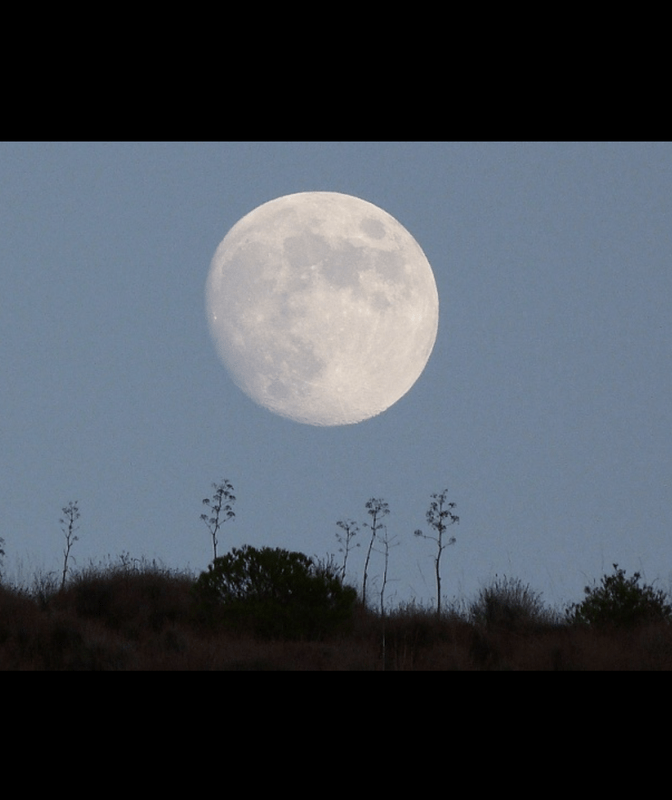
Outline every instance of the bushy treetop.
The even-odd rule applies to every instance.
[[[320,564],[302,553],[268,547],[256,548],[246,545],[215,559],[199,577],[194,586],[195,595],[211,618],[234,625],[243,625],[260,635],[293,638],[315,638],[330,631],[350,617],[356,598],[356,589],[343,585],[339,569],[329,564]]]
[[[627,578],[623,569],[614,564],[614,574],[603,576],[599,585],[585,588],[586,597],[581,604],[573,604],[567,609],[566,616],[569,623],[576,624],[584,624],[596,627],[631,627],[643,622],[668,621],[672,620],[672,608],[666,595],[662,590],[655,590],[646,584],[639,586],[641,574],[636,571],[631,578]]]

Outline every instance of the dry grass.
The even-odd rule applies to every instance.
[[[562,624],[541,608],[538,615],[523,614],[517,619],[476,619],[465,610],[452,609],[438,617],[434,611],[409,604],[384,616],[359,606],[349,629],[322,641],[265,641],[207,626],[196,614],[190,593],[194,577],[145,564],[131,566],[128,562],[114,566],[91,568],[73,576],[62,592],[45,580],[36,580],[31,590],[0,585],[0,670],[302,670],[321,671],[442,670],[468,671],[495,670],[672,670],[672,626],[660,622],[629,630],[597,631]]]

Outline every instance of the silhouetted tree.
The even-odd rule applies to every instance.
[[[212,487],[216,491],[211,499],[206,498],[201,502],[211,510],[211,517],[207,514],[201,514],[200,518],[204,521],[212,536],[214,557],[217,558],[217,545],[218,543],[217,534],[222,525],[227,521],[236,517],[232,507],[236,499],[233,493],[233,485],[226,479],[222,478],[219,483],[213,483]]]
[[[452,502],[446,502],[448,493],[447,489],[441,493],[431,495],[432,501],[426,515],[427,523],[436,531],[437,536],[426,534],[421,529],[415,530],[415,536],[431,540],[437,542],[437,553],[435,557],[435,569],[437,589],[437,617],[441,612],[441,584],[440,563],[442,552],[446,547],[455,543],[455,536],[445,541],[443,537],[447,528],[451,525],[459,522],[459,518],[452,511],[456,504]]]
[[[388,504],[381,499],[371,498],[366,504],[367,513],[371,516],[371,523],[364,523],[365,526],[370,528],[371,532],[371,537],[365,561],[363,577],[362,594],[362,602],[366,605],[366,593],[369,563],[372,550],[379,531],[384,525],[378,520],[389,514]]]
[[[65,536],[64,562],[62,575],[61,590],[65,585],[66,577],[68,570],[68,563],[71,548],[74,542],[78,541],[79,537],[73,534],[76,529],[75,524],[76,520],[80,518],[80,514],[78,508],[78,501],[71,501],[67,506],[61,509],[65,518],[60,518],[59,521],[63,526],[62,530]]]
[[[603,576],[599,586],[584,587],[586,597],[581,604],[572,604],[566,611],[566,618],[569,623],[579,625],[588,625],[598,628],[621,627],[633,627],[641,623],[664,621],[672,621],[672,605],[669,598],[663,590],[655,590],[649,585],[639,585],[641,575],[636,571],[631,578],[626,578],[624,569],[619,569],[617,564],[613,564],[614,574]]]
[[[320,564],[302,553],[267,547],[257,548],[247,545],[215,559],[199,577],[193,589],[197,602],[210,621],[267,637],[314,639],[331,632],[351,618],[356,598],[356,590],[343,584],[338,569],[329,562]]]

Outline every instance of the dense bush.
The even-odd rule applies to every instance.
[[[469,617],[472,622],[482,626],[510,629],[522,626],[554,623],[554,614],[545,608],[540,595],[518,579],[496,576],[491,584],[481,589],[476,599],[469,607]]]
[[[633,627],[641,623],[650,622],[668,621],[672,619],[672,608],[665,593],[645,584],[639,586],[640,573],[635,572],[631,578],[626,578],[625,571],[614,564],[614,574],[602,576],[600,585],[592,587],[585,587],[584,591],[587,596],[582,603],[570,605],[566,611],[567,621],[572,624],[583,624],[598,627]]]
[[[197,603],[208,620],[241,630],[246,630],[267,638],[300,639],[315,639],[330,633],[352,617],[356,596],[356,590],[343,584],[338,569],[328,564],[318,564],[304,554],[277,548],[263,547],[259,549],[246,545],[214,560],[199,577],[194,586],[194,593]]]

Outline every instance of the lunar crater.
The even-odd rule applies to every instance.
[[[360,225],[361,230],[368,236],[378,240],[383,239],[386,233],[386,228],[379,220],[372,218],[363,219]]]

